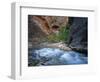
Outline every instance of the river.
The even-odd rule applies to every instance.
[[[74,51],[66,51],[56,48],[40,48],[42,49],[32,50],[31,61],[32,59],[31,64],[32,62],[34,66],[41,66],[56,65],[70,65],[83,64],[87,64],[88,62],[88,57],[86,57],[86,54],[84,54]]]

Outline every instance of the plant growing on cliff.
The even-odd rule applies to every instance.
[[[69,32],[69,28],[64,26],[59,29],[59,33],[57,34],[51,34],[47,37],[47,41],[50,42],[66,42],[68,38]]]

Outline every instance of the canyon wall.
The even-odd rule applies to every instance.
[[[68,47],[76,51],[82,52],[83,53],[87,53],[87,49],[88,41],[87,43],[88,34],[87,36],[88,30],[88,19],[85,17],[68,17],[52,16],[39,16],[29,15],[28,18],[28,36],[29,44],[32,48],[34,46],[35,48],[35,44],[37,46],[39,44],[44,42],[45,38],[49,35],[54,33],[58,33],[60,28],[65,27],[67,28],[67,25],[70,29],[68,30],[70,30],[68,38],[68,43],[66,40],[67,44],[66,42],[66,47]]]

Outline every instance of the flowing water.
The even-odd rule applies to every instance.
[[[88,57],[86,57],[86,54],[78,53],[80,52],[70,51],[66,51],[55,48],[40,48],[42,49],[33,50],[32,53],[32,58],[33,62],[37,62],[35,64],[35,66],[46,65],[67,65],[82,64],[87,64],[88,62]]]

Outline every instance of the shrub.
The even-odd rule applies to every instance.
[[[68,38],[69,34],[69,28],[67,27],[62,27],[59,29],[59,33],[57,34],[51,34],[47,36],[47,41],[50,42],[66,42]]]

